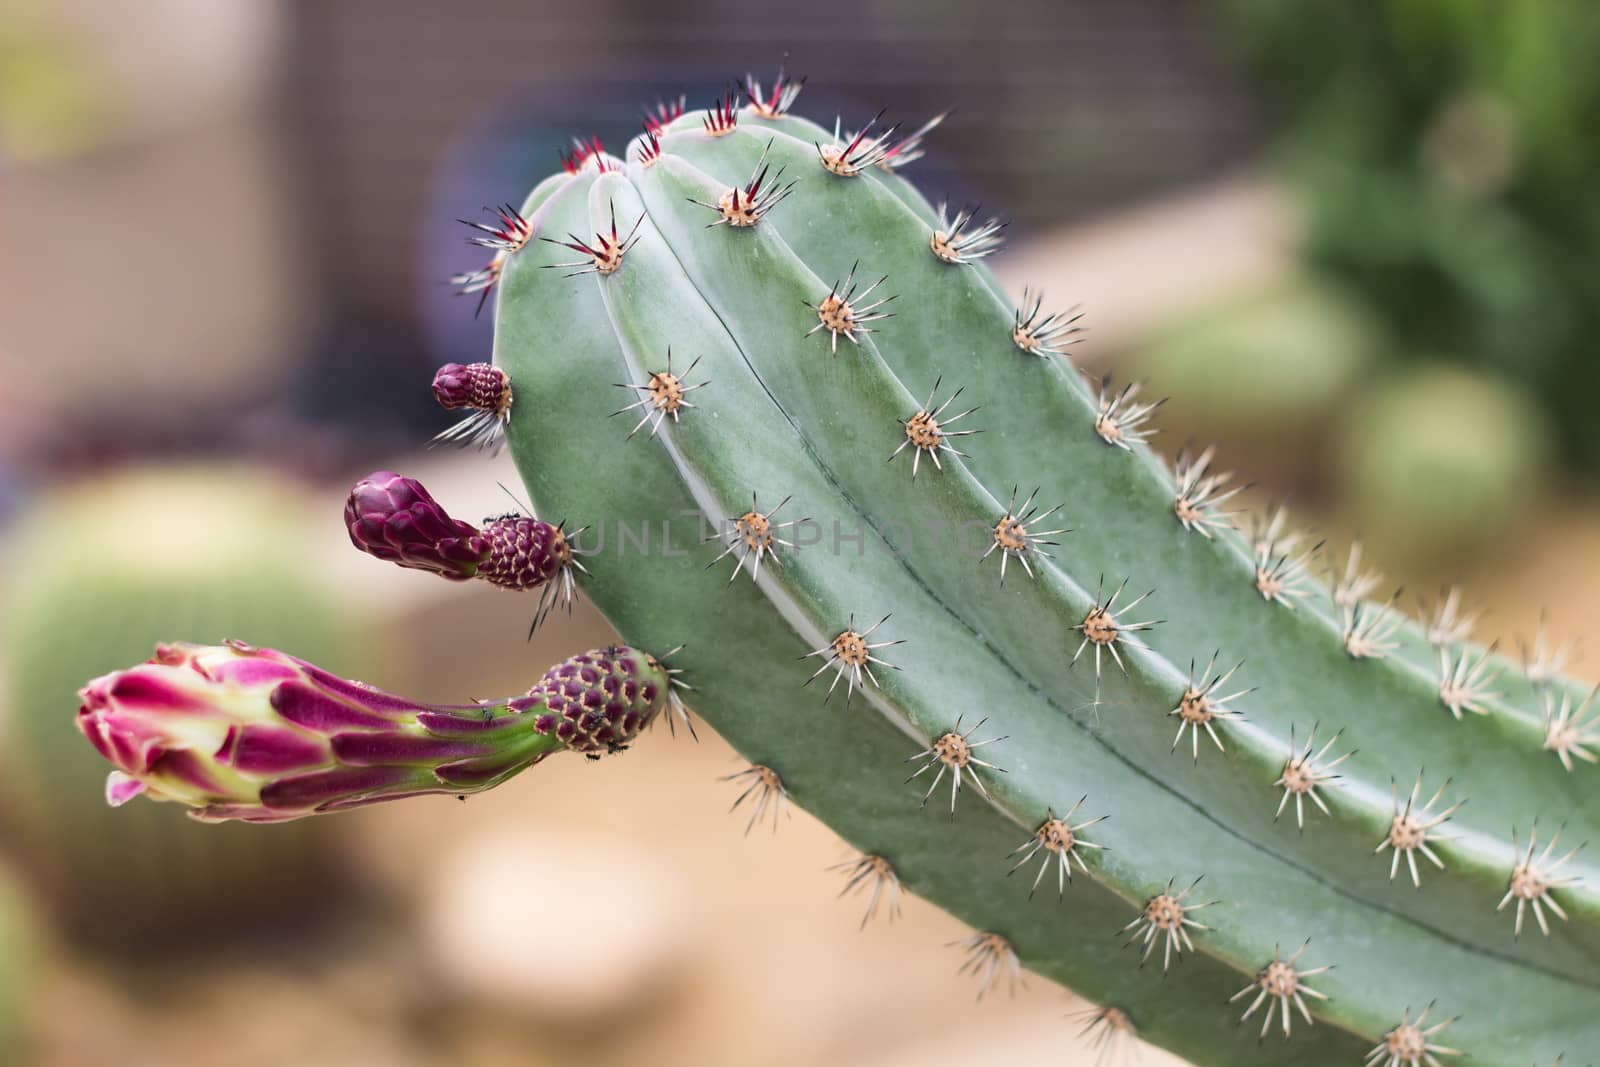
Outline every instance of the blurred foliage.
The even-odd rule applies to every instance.
[[[113,812],[103,801],[107,764],[75,728],[76,690],[91,678],[147,659],[161,639],[214,643],[230,636],[288,649],[345,674],[355,647],[354,630],[312,565],[305,498],[260,468],[138,470],[83,484],[43,499],[20,523],[0,571],[8,611],[0,624],[7,661],[0,679],[0,717],[4,839],[62,927],[90,948],[175,953],[213,948],[208,935],[224,930],[231,936],[299,923],[327,898],[338,876],[330,829],[315,821],[270,827],[204,826],[187,819],[180,807],[139,800]]]
[[[1600,422],[1592,412],[1600,387],[1600,361],[1592,352],[1600,315],[1600,199],[1592,193],[1600,165],[1600,5],[1588,0],[1388,0],[1384,2],[1229,0],[1225,8],[1263,87],[1258,98],[1286,125],[1285,149],[1292,173],[1308,195],[1310,260],[1365,301],[1390,334],[1394,360],[1447,359],[1519,383],[1536,397],[1570,462],[1600,473]]]

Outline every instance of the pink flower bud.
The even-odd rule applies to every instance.
[[[115,768],[107,779],[106,800],[116,807],[139,795],[186,804],[202,820],[280,821],[414,795],[475,792],[491,788],[564,746],[594,756],[622,750],[671,702],[669,672],[658,660],[635,649],[618,646],[575,656],[554,668],[525,696],[480,705],[450,706],[417,703],[334,675],[281,652],[234,643],[220,646],[164,645],[144,664],[96,678],[80,690],[79,729]]]

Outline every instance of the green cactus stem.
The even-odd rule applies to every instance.
[[[673,648],[700,713],[751,762],[745,799],[757,819],[792,799],[861,850],[844,870],[846,890],[869,891],[868,916],[904,886],[972,924],[963,966],[984,993],[1027,967],[1100,1003],[1084,1026],[1108,1046],[1136,1035],[1207,1065],[1519,1064],[1600,1049],[1600,882],[1579,845],[1600,833],[1590,763],[1600,742],[1592,696],[1559,677],[1559,651],[1540,646],[1523,670],[1478,645],[1453,593],[1423,625],[1406,620],[1356,554],[1330,565],[1278,508],[1237,529],[1232,483],[1203,451],[1169,470],[1148,445],[1159,403],[1131,384],[1085,382],[1064,359],[1077,319],[1031,292],[1015,307],[982,263],[1002,249],[1006,226],[975,208],[929,204],[901,175],[935,125],[826,130],[789,114],[800,86],[780,75],[778,89],[747,84],[748,107],[728,95],[704,113],[657,112],[621,160],[591,142],[492,231],[496,366],[517,392],[503,431],[536,505],[585,523],[583,589],[636,648]],[[400,536],[385,519],[352,534],[402,563],[459,578],[482,562]],[[618,422],[615,384],[628,388],[642,422]]]
[[[620,160],[598,160],[524,208],[535,235],[633,233],[621,258],[568,278],[533,251],[510,258],[501,278],[494,360],[525,398],[506,426],[509,444],[537,505],[597,525],[584,588],[624,635],[648,648],[681,644],[698,711],[793,798],[891,870],[898,883],[952,910],[1025,964],[1118,1011],[1141,1036],[1204,1063],[1302,1063],[1412,1062],[1411,1038],[1428,1030],[1472,1063],[1514,1063],[1600,1045],[1593,1018],[1600,909],[1589,865],[1566,850],[1596,834],[1588,781],[1551,755],[1541,700],[1583,700],[1567,682],[1527,675],[1472,644],[1449,616],[1426,628],[1404,621],[1357,564],[1322,588],[1322,562],[1279,511],[1242,536],[1224,511],[1233,491],[1206,456],[1187,458],[1175,478],[1147,447],[1157,405],[1129,385],[1088,386],[1060,357],[1075,325],[1035,294],[1014,308],[979,261],[998,250],[1003,228],[974,209],[934,208],[887,164],[894,134],[839,134],[757,105],[728,118],[724,103],[659,125]],[[643,444],[612,422],[606,383],[656,381],[670,350],[695,363],[705,387]],[[1081,869],[1065,893],[1033,894],[1004,880],[1019,844],[1030,859]],[[1548,931],[1517,937],[1511,903],[1549,913]],[[846,677],[840,701],[809,681],[819,662]],[[1270,1012],[1279,1042],[1262,1045],[1255,1020]],[[940,805],[919,811],[928,780],[939,777]]]

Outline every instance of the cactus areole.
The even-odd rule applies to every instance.
[[[1013,306],[980,260],[1000,250],[1004,225],[973,208],[930,204],[899,174],[936,124],[825,129],[789,114],[801,83],[784,78],[698,113],[662,106],[620,159],[590,140],[503,218],[490,261],[460,284],[495,309],[493,365],[451,365],[435,386],[444,407],[480,413],[457,437],[482,445],[503,434],[537,510],[572,521],[573,532],[511,517],[479,529],[453,519],[415,482],[382,472],[356,487],[346,518],[357,546],[406,567],[523,590],[577,582],[664,685],[668,650],[696,711],[749,759],[756,815],[787,800],[809,809],[862,853],[840,870],[874,915],[904,887],[971,923],[964,966],[985,990],[1026,967],[1097,1002],[1083,1029],[1109,1051],[1148,1040],[1205,1065],[1524,1065],[1600,1058],[1600,874],[1580,845],[1600,836],[1600,725],[1592,694],[1559,676],[1563,652],[1540,635],[1520,665],[1478,646],[1454,591],[1420,624],[1404,618],[1357,559],[1330,561],[1278,511],[1249,524],[1224,508],[1236,490],[1207,454],[1181,458],[1175,475],[1147,445],[1157,405],[1126,383],[1086,383],[1064,359],[1077,316],[1033,292]],[[372,722],[370,739],[311,728],[302,773],[347,774],[348,752],[380,753],[389,792],[434,792],[446,756],[486,760],[487,784],[563,741],[513,725],[527,700],[498,704],[478,727],[450,714],[344,696]],[[121,770],[117,799],[145,787],[215,814],[273,808],[273,790],[234,767],[221,797],[162,779],[124,751],[101,685],[84,714]],[[306,666],[271,660],[292,685],[319,685]],[[164,738],[139,710],[130,736]],[[479,752],[498,729],[511,747]]]

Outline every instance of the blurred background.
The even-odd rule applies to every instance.
[[[421,449],[448,421],[426,389],[434,366],[487,357],[490,325],[441,280],[481,263],[458,221],[531,188],[576,134],[622,148],[644,103],[685,91],[696,107],[746,69],[768,80],[782,61],[810,79],[797,111],[857,124],[881,108],[911,122],[956,105],[911,175],[930,196],[979,201],[1015,221],[997,272],[1087,311],[1079,364],[1170,393],[1160,443],[1218,442],[1220,459],[1331,538],[1330,563],[1356,538],[1413,602],[1457,581],[1503,648],[1573,638],[1570,670],[1594,678],[1600,595],[1600,140],[1600,7],[1585,0],[1146,0],[969,4],[923,0],[810,0],[803,4],[421,0],[6,0],[0,24],[0,1064],[72,1065],[797,1064],[1093,1063],[1070,997],[1044,983],[973,1006],[950,918],[918,901],[858,932],[863,900],[836,900],[846,848],[802,812],[744,837],[730,749],[655,736],[624,761],[556,761],[470,804],[434,798],[276,828],[196,827],[170,806],[102,807],[103,765],[73,729],[74,691],[88,677],[144,659],[157,639],[248,638],[422,699],[453,700],[522,690],[552,660],[607,640],[606,624],[587,608],[523,642],[529,607],[504,594],[397,572],[349,549],[338,515],[349,484],[379,465],[418,475],[458,515],[503,512],[510,462]]]

